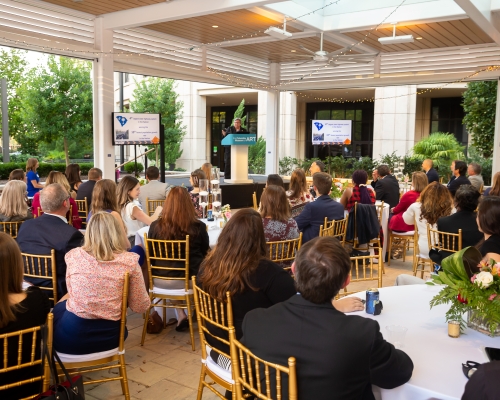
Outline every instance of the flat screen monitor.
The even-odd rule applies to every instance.
[[[160,140],[160,130],[161,116],[160,114],[138,113],[126,113],[112,112],[112,131],[113,145],[122,145],[141,144],[145,145],[150,144],[158,144]]]
[[[351,144],[352,136],[352,120],[312,120],[312,145],[340,145],[342,144],[347,145]]]

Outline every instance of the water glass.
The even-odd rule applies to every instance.
[[[404,341],[406,333],[408,329],[406,327],[399,325],[390,325],[385,327],[388,332],[388,342],[392,343],[395,347],[397,349],[401,349],[404,345]]]
[[[215,192],[213,192],[212,205],[213,214],[214,218],[217,218],[221,216],[221,192],[219,191]]]

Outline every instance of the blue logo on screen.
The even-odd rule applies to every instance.
[[[314,124],[317,128],[319,132],[322,128],[323,126],[324,125],[319,122],[315,122]]]
[[[118,116],[116,117],[122,127],[127,123],[127,119],[125,117],[121,116]]]

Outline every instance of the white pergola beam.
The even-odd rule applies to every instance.
[[[491,6],[491,0],[454,0],[478,26],[481,29],[498,45],[500,45],[500,32],[499,30],[500,26],[498,18],[492,11]]]
[[[316,31],[305,31],[303,32],[296,32],[292,33],[292,37],[285,39],[279,39],[271,36],[267,36],[252,38],[233,40],[229,40],[219,43],[211,45],[207,45],[207,47],[224,47],[224,48],[237,46],[244,45],[251,45],[255,44],[282,41],[289,41],[295,39],[305,38],[317,36],[320,34]]]
[[[216,2],[209,1],[189,0],[166,2],[114,12],[102,15],[104,25],[104,29],[124,29],[195,17],[249,8],[256,6],[260,6],[275,2],[277,0],[220,0]]]

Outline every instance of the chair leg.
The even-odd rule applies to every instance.
[[[125,359],[124,354],[120,354],[120,363],[119,367],[121,378],[122,393],[124,394],[126,400],[130,400],[130,395],[128,383],[128,379],[127,377]]]
[[[388,242],[388,266],[390,266],[392,250],[392,239],[393,241],[392,233],[389,233]]]
[[[193,312],[191,304],[190,296],[187,296],[186,299],[188,314],[189,325],[190,333],[191,338],[192,350],[195,351],[194,329],[193,325],[192,314]]]
[[[416,255],[414,253],[413,260],[413,276],[416,276],[417,270],[418,260]]]
[[[166,309],[166,299],[163,299],[163,306],[165,306],[161,308],[163,308],[163,327],[165,330],[167,322],[166,319],[167,310]]]
[[[143,346],[145,339],[147,327],[150,311],[152,307],[152,304],[148,309],[146,313],[146,317],[144,321],[142,336],[141,341],[141,346]]]
[[[199,385],[198,387],[197,400],[201,400],[202,398],[203,391],[204,387],[203,382],[205,378],[206,372],[205,373],[206,367],[205,363],[204,365],[203,363],[202,366],[200,377]]]

